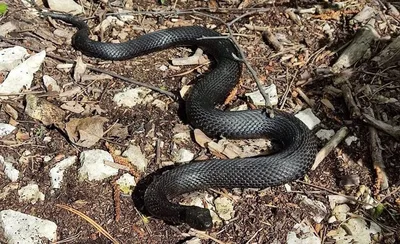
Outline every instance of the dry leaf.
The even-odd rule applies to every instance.
[[[215,12],[218,8],[218,2],[215,0],[209,0],[208,3],[208,5],[210,12]]]
[[[46,126],[50,125],[54,125],[62,130],[64,127],[64,120],[66,116],[65,111],[44,99],[31,94],[28,95],[26,95],[26,102],[25,113],[29,116],[42,122]]]
[[[17,141],[21,142],[24,141],[28,140],[30,137],[28,132],[22,132],[21,130],[17,130],[19,131],[17,132],[15,137]]]
[[[238,9],[244,9],[250,5],[252,1],[250,0],[243,0],[238,7]]]
[[[107,134],[109,135],[107,136],[115,137],[121,139],[126,139],[129,135],[127,126],[123,126],[122,124],[116,123],[112,128]]]
[[[103,124],[109,120],[105,118],[100,116],[87,117],[89,118],[77,119],[75,118],[70,120],[66,125],[65,129],[70,140],[76,145],[89,148],[98,142],[103,136],[104,131],[103,130]]]
[[[66,102],[66,103],[61,105],[61,108],[65,110],[71,111],[71,112],[79,114],[83,112],[85,110],[82,105],[75,101],[68,101],[70,102]]]
[[[7,104],[4,107],[5,112],[13,119],[16,120],[18,119],[18,113],[11,105]]]
[[[81,80],[86,70],[87,65],[84,63],[81,56],[79,56],[76,61],[75,67],[74,68],[74,72],[73,76],[75,81],[77,82],[81,82]]]
[[[211,153],[215,155],[220,158],[236,158],[240,156],[236,151],[236,150],[235,146],[228,144],[224,146],[213,141],[199,129],[195,129],[194,132],[194,136],[197,143],[201,146],[209,149]]]
[[[335,110],[335,108],[333,104],[327,99],[323,98],[322,100],[321,98],[321,103],[325,105],[325,106],[333,111]]]

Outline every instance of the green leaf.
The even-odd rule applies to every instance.
[[[6,3],[0,2],[0,16],[4,15],[7,11],[8,7],[8,5]]]
[[[167,4],[167,0],[160,0],[160,3],[163,5]]]
[[[378,218],[382,213],[385,208],[383,204],[379,204],[374,210],[373,216],[376,218]]]

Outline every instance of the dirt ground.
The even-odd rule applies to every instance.
[[[228,22],[245,13],[251,7],[264,10],[241,18],[231,27],[249,62],[265,84],[275,83],[280,99],[288,89],[287,100],[282,109],[293,112],[297,104],[304,109],[310,107],[295,88],[300,88],[308,98],[314,100],[313,113],[322,121],[317,129],[332,129],[336,131],[345,126],[349,128],[349,134],[359,138],[349,146],[343,141],[330,153],[314,171],[310,171],[305,179],[290,184],[292,191],[288,192],[284,186],[269,188],[262,191],[248,190],[238,191],[226,190],[230,194],[238,196],[238,200],[234,202],[235,217],[220,227],[215,228],[200,237],[202,243],[270,243],[285,243],[287,234],[295,224],[307,218],[324,243],[336,243],[333,239],[326,237],[327,232],[338,227],[340,223],[328,223],[329,214],[319,225],[312,221],[309,210],[300,206],[296,197],[299,192],[312,199],[322,201],[331,212],[327,195],[339,193],[355,197],[360,184],[372,189],[375,199],[382,199],[386,210],[373,220],[383,226],[389,226],[375,243],[395,243],[400,238],[399,141],[386,133],[379,131],[383,160],[389,183],[389,189],[380,191],[371,156],[369,126],[362,119],[352,117],[342,95],[333,95],[325,90],[327,86],[335,86],[333,75],[323,73],[335,61],[346,46],[354,37],[361,24],[352,24],[351,20],[365,5],[364,1],[355,1],[345,9],[333,9],[329,12],[308,14],[299,14],[301,23],[295,23],[285,11],[289,8],[309,9],[319,1],[255,1],[244,9],[237,8],[241,1],[218,1],[220,10],[210,11],[213,1],[175,1],[161,5],[154,0],[135,1],[130,10],[163,10],[204,8],[200,11]],[[35,181],[45,196],[45,200],[34,204],[19,201],[16,189],[0,201],[0,210],[11,209],[53,221],[58,225],[58,240],[73,243],[110,243],[107,239],[80,217],[56,206],[60,204],[68,205],[88,215],[121,243],[183,243],[193,238],[193,232],[185,225],[173,226],[153,218],[144,221],[140,212],[142,206],[135,206],[131,196],[120,194],[120,206],[115,205],[115,194],[112,179],[92,182],[78,180],[79,162],[67,169],[62,188],[53,193],[48,175],[56,160],[45,161],[45,157],[58,158],[76,155],[87,149],[72,144],[64,134],[54,127],[48,127],[24,114],[25,99],[22,95],[1,101],[0,120],[7,123],[11,117],[5,112],[5,105],[9,104],[18,111],[18,132],[28,136],[16,141],[16,133],[0,139],[0,156],[14,159],[18,163],[14,166],[20,171],[19,187]],[[139,173],[142,178],[161,167],[157,162],[171,161],[172,139],[176,125],[187,124],[180,108],[180,103],[160,93],[152,92],[153,96],[167,103],[169,108],[165,111],[151,105],[138,105],[131,109],[119,107],[112,101],[114,94],[131,85],[116,78],[75,83],[72,71],[66,72],[57,68],[61,61],[47,56],[44,63],[35,76],[32,87],[26,91],[45,92],[42,75],[52,76],[60,85],[79,86],[84,91],[72,100],[97,105],[106,112],[101,115],[109,120],[103,127],[108,128],[116,121],[128,128],[129,136],[125,138],[103,138],[91,148],[108,150],[105,144],[110,143],[114,148],[123,151],[131,140],[140,146],[150,161],[145,173]],[[169,67],[171,58],[190,55],[191,49],[177,48],[125,61],[106,62],[82,55],[84,62],[138,81],[151,84],[177,94],[181,90],[182,76],[175,75],[189,71],[184,75],[188,82],[208,68],[183,65],[179,70],[169,69],[162,71],[158,68],[164,65]],[[47,19],[27,14],[30,10],[17,0],[9,0],[7,14],[1,18],[1,24],[10,21],[18,24],[18,30],[9,33],[6,38],[27,47],[42,50],[47,49],[50,54],[74,60],[81,54],[74,50],[67,40],[52,33],[58,27],[74,33],[75,29],[61,22],[50,23]],[[369,57],[353,65],[354,73],[347,81],[360,108],[372,108],[376,113],[385,114],[390,124],[399,125],[399,103],[379,103],[362,93],[362,87],[367,84],[379,89],[375,94],[400,100],[400,78],[399,65],[385,70],[375,66]],[[125,39],[130,39],[154,30],[188,23],[207,26],[215,25],[218,31],[226,33],[227,29],[218,20],[193,14],[171,15],[155,15],[135,14],[129,24],[134,27]],[[108,1],[110,5],[95,1],[87,1],[93,3],[84,16],[90,17],[89,26],[96,26],[105,13],[112,13],[117,8],[122,8],[122,1]],[[260,31],[249,30],[245,25],[250,23],[256,26],[270,27],[273,32],[283,34],[289,42],[281,52],[274,50],[262,36]],[[246,103],[245,93],[257,90],[254,82],[244,68],[242,83],[229,107],[234,107]],[[193,140],[184,146],[203,158],[216,158],[210,152],[202,148]],[[379,28],[380,35],[395,37],[400,33],[400,18],[390,24],[396,28]],[[119,38],[115,35],[122,27],[114,25],[103,33],[92,33],[107,41]],[[368,219],[374,218],[359,204],[351,205],[351,213],[361,215]],[[370,50],[372,58],[387,45],[387,41],[376,41]],[[342,181],[350,176],[359,177],[359,183],[350,187],[344,187]],[[0,191],[11,183],[0,169]],[[385,11],[381,0],[368,4],[378,11]],[[156,141],[163,141],[159,158],[156,158]],[[45,98],[56,105],[62,103],[57,96]],[[1,48],[15,46],[6,41],[0,41]],[[121,209],[120,219],[116,222],[116,206]],[[332,35],[326,35],[326,23],[331,27]],[[328,99],[333,106],[333,110],[323,104]],[[70,113],[70,117],[78,118],[84,115]],[[327,141],[319,140],[319,150]],[[212,196],[219,196],[215,191],[208,191]],[[100,91],[101,96],[96,96],[95,91]],[[99,73],[87,71],[90,75]]]

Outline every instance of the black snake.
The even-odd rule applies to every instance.
[[[301,177],[309,170],[315,158],[317,148],[315,139],[307,127],[293,115],[276,110],[274,118],[270,118],[264,110],[230,111],[223,111],[215,108],[216,105],[222,103],[237,83],[241,73],[241,63],[233,57],[238,55],[238,50],[230,40],[222,37],[218,32],[200,26],[196,26],[172,28],[153,32],[123,43],[114,44],[94,41],[89,39],[89,29],[86,23],[77,17],[55,13],[44,13],[44,15],[70,23],[79,29],[75,34],[72,41],[74,48],[89,56],[109,60],[125,60],[156,51],[178,46],[196,46],[201,48],[215,59],[216,64],[213,70],[199,79],[192,89],[186,101],[186,111],[188,120],[193,127],[198,128],[210,136],[231,138],[236,139],[266,137],[278,143],[282,150],[271,155],[251,158],[241,158],[225,160],[215,160],[197,161],[182,165],[168,171],[157,178],[149,185],[145,192],[144,201],[146,209],[155,217],[174,223],[186,223],[194,228],[203,230],[212,227],[212,220],[208,209],[192,206],[185,206],[170,202],[173,198],[184,193],[210,188],[262,188],[279,185],[292,181]]]

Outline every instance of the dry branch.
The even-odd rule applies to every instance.
[[[283,48],[283,46],[276,37],[271,31],[268,27],[262,34],[263,38],[270,44],[271,44],[276,51],[281,51]]]
[[[386,68],[390,66],[398,64],[400,61],[400,36],[399,36],[393,40],[389,45],[376,56],[375,56],[372,60],[376,62],[378,66],[382,68]]]
[[[343,127],[338,131],[336,133],[323,148],[319,151],[317,155],[314,163],[311,169],[314,170],[318,167],[318,166],[333,149],[347,136],[348,132],[348,128],[347,127]]]
[[[384,190],[388,188],[388,181],[387,176],[385,170],[385,166],[383,160],[381,146],[380,142],[381,142],[376,129],[372,126],[369,126],[370,139],[370,143],[371,157],[374,169],[375,169],[377,177],[376,182],[377,189]],[[374,118],[374,114],[373,110],[370,108],[365,110],[370,116]]]
[[[350,86],[346,84],[345,84],[341,87],[342,89],[343,97],[348,108],[350,112],[352,118],[358,118],[360,115],[361,117],[361,112],[356,103],[353,97]]]
[[[393,126],[382,121],[378,120],[373,117],[369,115],[364,113],[363,115],[364,121],[378,129],[383,131],[392,136],[397,140],[400,141],[400,126]]]
[[[347,68],[351,66],[361,59],[362,59],[364,55],[370,47],[372,43],[380,38],[379,34],[377,32],[371,24],[368,24],[360,29],[359,29],[355,37],[351,43],[343,52],[335,63],[332,67],[332,72],[339,73],[343,68]]]

